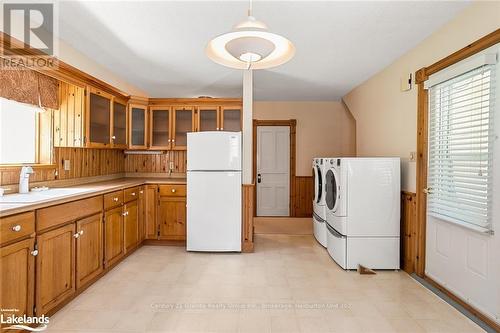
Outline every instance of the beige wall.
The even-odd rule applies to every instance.
[[[408,162],[409,153],[416,151],[417,105],[417,90],[415,86],[411,91],[400,92],[400,78],[408,73],[412,73],[464,47],[474,41],[500,28],[500,1],[475,2],[461,12],[452,20],[398,60],[354,89],[343,98],[356,120],[357,146],[357,155],[362,156],[398,156],[403,158],[403,189],[415,191],[415,162]]]
[[[355,130],[356,125],[352,116],[343,106],[340,102],[331,101],[321,102],[293,101],[255,101],[253,107],[253,118],[261,120],[276,120],[297,119],[296,148],[296,159],[297,157],[296,172],[296,176],[311,176],[312,158],[317,157],[344,156],[351,156],[355,155]]]

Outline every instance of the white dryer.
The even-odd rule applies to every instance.
[[[326,217],[325,188],[324,183],[325,163],[326,159],[322,158],[314,158],[312,166],[313,169],[314,181],[313,214],[313,225],[314,235],[316,239],[322,246],[326,247],[327,245]]]
[[[399,269],[400,211],[400,158],[333,158],[326,161],[327,169],[325,176],[325,195],[327,222],[327,249],[332,258],[344,269],[356,269],[359,264],[374,269]]]

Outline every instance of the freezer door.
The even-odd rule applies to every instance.
[[[231,132],[212,131],[208,132],[194,132],[188,133],[187,140],[187,171],[196,170],[202,171],[211,170],[225,170],[236,171],[241,170],[241,132]]]
[[[187,251],[208,251],[212,252],[227,251],[241,251],[241,225],[242,221],[241,194],[241,172],[187,172]]]

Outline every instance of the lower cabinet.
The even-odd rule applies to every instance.
[[[51,231],[49,231],[37,236],[38,254],[36,258],[36,301],[37,315],[45,314],[74,294],[76,289],[75,284],[75,240],[76,236],[75,223],[71,223]]]
[[[146,219],[145,214],[146,210],[145,203],[146,203],[145,196],[145,190],[146,186],[141,186],[139,190],[138,205],[138,242],[141,243],[145,238],[145,221]]]
[[[35,270],[35,254],[34,250],[35,238],[29,238],[0,248],[0,279],[1,283],[0,290],[0,305],[2,309],[17,309],[17,312],[12,312],[13,315],[20,316],[24,315],[29,316],[33,316],[34,300]],[[3,311],[4,316],[11,314],[7,311]],[[10,326],[2,324],[1,326]]]
[[[186,240],[186,197],[176,197],[160,196],[158,209],[159,235],[159,239],[172,240]]]
[[[123,211],[122,207],[116,207],[116,208],[109,210],[105,212],[104,224],[105,228],[104,244],[104,261],[105,267],[109,267],[119,260],[124,254],[124,238]]]
[[[145,232],[145,239],[158,239],[157,210],[157,206],[158,202],[157,198],[158,186],[156,185],[146,185],[145,188],[144,199],[145,203],[144,204],[145,210],[144,214],[145,222],[144,220]]]
[[[103,271],[103,223],[102,214],[100,213],[81,220],[76,223],[76,259],[76,288],[78,289],[89,283]]]
[[[125,204],[123,208],[124,214],[124,249],[126,253],[134,249],[138,245],[139,239],[139,217],[138,200],[134,200]]]

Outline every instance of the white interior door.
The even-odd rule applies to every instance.
[[[257,216],[289,216],[289,199],[290,159],[290,128],[287,126],[257,126]]]

